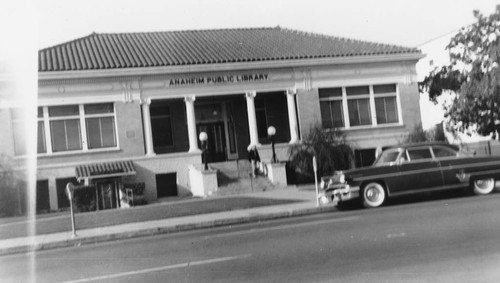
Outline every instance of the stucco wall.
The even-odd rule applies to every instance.
[[[297,89],[297,104],[299,125],[301,133],[301,137],[304,138],[308,133],[311,128],[316,124],[321,125],[321,117],[319,99],[318,92],[318,88],[309,90]]]

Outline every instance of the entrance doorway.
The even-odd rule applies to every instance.
[[[103,179],[93,180],[96,187],[97,201],[97,206],[98,210],[117,208],[119,206],[118,201],[119,203],[119,196],[118,192],[119,188],[120,180],[116,178],[111,179]]]
[[[207,144],[207,150],[206,157],[208,162],[218,162],[227,160],[226,153],[226,144],[225,129],[224,122],[209,122],[205,123],[197,123],[197,133],[206,132],[208,137]],[[201,149],[201,143],[199,140],[199,146]],[[204,162],[206,161],[202,160]]]
[[[200,103],[195,109],[196,119],[197,137],[202,132],[206,132],[208,137],[207,144],[207,152],[206,157],[208,162],[219,162],[238,158],[236,142],[236,136],[234,126],[233,107],[231,102],[225,102],[215,103]],[[201,150],[201,142],[197,141],[200,148]]]

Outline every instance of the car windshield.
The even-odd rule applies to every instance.
[[[389,165],[395,163],[401,151],[401,149],[390,149],[382,152],[378,158],[375,161],[373,165],[374,166]]]

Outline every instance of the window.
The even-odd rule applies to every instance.
[[[47,151],[46,139],[45,132],[45,128],[43,118],[43,109],[42,107],[38,107],[37,120],[38,118],[37,125],[37,153],[46,153]]]
[[[157,196],[158,198],[163,197],[165,197],[178,196],[177,183],[177,173],[173,172],[175,173],[156,174]]]
[[[346,93],[347,97],[350,126],[372,125],[371,117],[370,104],[369,100],[370,98],[369,86],[358,86],[354,87],[346,87]]]
[[[84,151],[105,148],[112,148],[117,147],[117,136],[115,124],[115,116],[113,103],[102,103],[100,104],[70,105],[41,107],[38,108],[38,125],[37,129],[38,141],[37,147],[39,153],[51,153],[82,150]]]
[[[323,128],[345,128],[365,126],[372,126],[388,124],[397,124],[401,123],[399,116],[397,84],[384,84],[382,85],[372,85],[341,87],[319,89],[319,95],[321,116]]]
[[[151,124],[153,135],[153,144],[155,148],[155,152],[161,152],[158,148],[165,147],[174,146],[173,138],[173,134],[171,113],[169,105],[161,104],[158,105],[152,104],[150,110],[151,120]]]
[[[398,116],[396,88],[396,84],[388,84],[386,85],[374,85],[373,90],[375,98],[375,106],[376,110],[377,124],[398,123]]]
[[[112,147],[116,147],[116,136],[114,124],[114,111],[112,102],[105,104],[96,104],[84,105],[84,109],[86,125],[88,148],[90,149]]]
[[[342,99],[342,88],[330,88],[328,89],[319,89],[320,105],[320,109],[322,121],[323,128],[337,128],[344,127],[344,119]]]
[[[429,148],[427,147],[423,148],[409,149],[407,150],[408,154],[408,155],[411,161],[415,160],[428,159],[432,159],[432,156]]]
[[[387,150],[382,152],[381,154],[376,161],[375,165],[384,165],[392,163],[397,161],[397,159],[400,154],[401,150],[399,149],[389,149]]]
[[[71,105],[69,106],[56,106],[48,108],[52,143],[52,148],[53,152],[67,151],[72,150],[82,150],[81,130],[80,125],[79,109],[78,105]]]
[[[450,149],[443,147],[432,147],[432,148],[435,158],[452,157],[456,157],[458,153]]]

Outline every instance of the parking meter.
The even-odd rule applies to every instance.
[[[73,183],[70,182],[66,185],[66,189],[65,189],[70,205],[71,218],[72,222],[72,227],[73,237],[77,236],[76,235],[75,221],[74,214],[73,205],[73,201],[75,186],[74,187]]]

